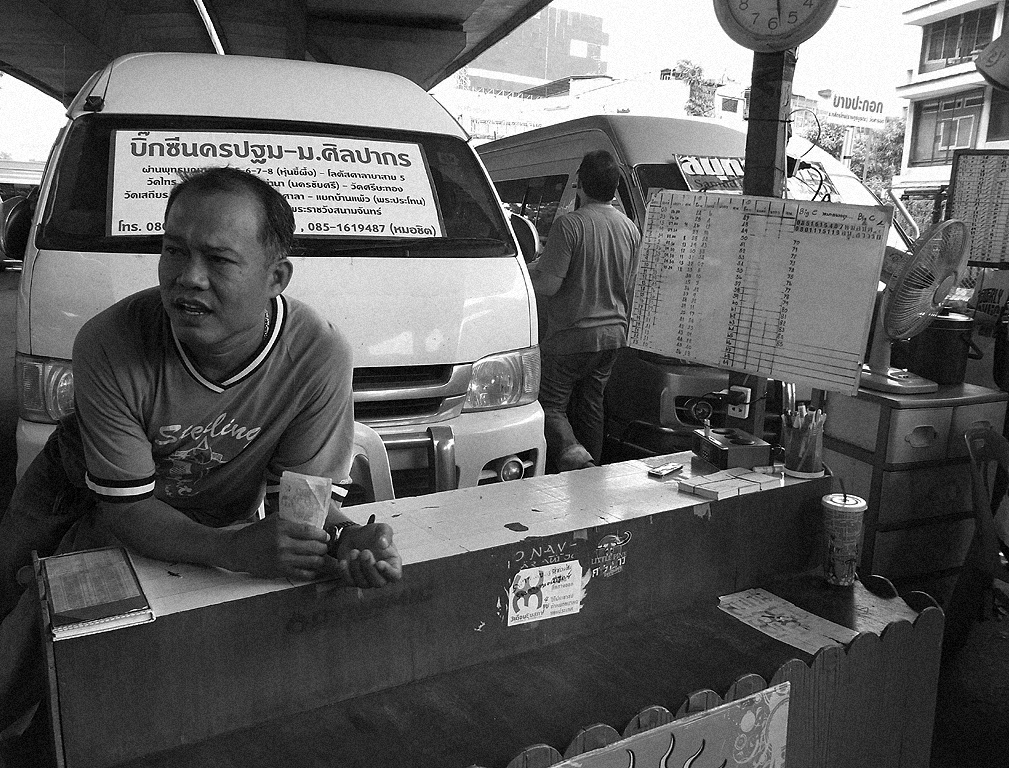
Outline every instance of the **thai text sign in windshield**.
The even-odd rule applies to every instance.
[[[422,148],[416,143],[285,134],[177,131],[117,131],[113,136],[108,232],[109,236],[136,236],[162,233],[165,205],[171,189],[187,171],[209,166],[232,166],[256,175],[284,194],[295,213],[296,235],[323,237],[441,237],[443,229]]]

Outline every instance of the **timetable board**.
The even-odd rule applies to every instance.
[[[947,195],[946,219],[960,219],[967,225],[970,239],[966,256],[967,268],[963,270],[961,284],[975,285],[979,267],[986,263],[996,264],[1009,262],[1009,150],[955,150]]]
[[[666,190],[656,193],[649,202],[636,275],[628,345],[638,349],[693,362],[853,394],[857,390],[892,213],[888,206],[860,206],[746,196],[705,194]]]

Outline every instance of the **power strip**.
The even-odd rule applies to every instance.
[[[730,417],[740,419],[744,419],[748,417],[749,411],[749,405],[751,401],[752,393],[751,389],[747,387],[733,385],[729,387],[729,392],[738,392],[744,394],[745,398],[742,403],[736,404],[728,404],[726,413]]]

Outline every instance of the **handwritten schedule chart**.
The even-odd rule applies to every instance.
[[[957,218],[965,222],[970,233],[967,262],[974,262],[968,276],[976,279],[979,263],[991,262],[1002,263],[1009,261],[1009,150],[955,150],[947,196],[947,219]]]
[[[888,207],[858,206],[731,195],[703,194],[665,190],[655,194],[649,203],[636,276],[629,334],[629,346],[667,356],[792,382],[803,381],[827,390],[856,391],[891,217]]]

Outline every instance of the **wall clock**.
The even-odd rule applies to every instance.
[[[723,29],[733,40],[749,49],[760,52],[770,52],[783,51],[796,46],[808,39],[824,25],[836,6],[838,0],[714,0],[714,9],[719,22]]]

